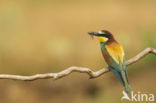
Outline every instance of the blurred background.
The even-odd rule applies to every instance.
[[[143,50],[148,47],[156,48],[156,0],[117,0],[119,1],[111,0],[1,0],[0,3],[0,73],[3,74],[31,75],[39,73],[59,72],[71,66],[79,66],[91,68],[92,70],[96,71],[106,66],[101,53],[98,40],[96,38],[92,39],[87,33],[89,31],[98,31],[104,29],[111,31],[119,42],[123,45],[127,59],[131,58]],[[38,80],[30,82],[7,80],[0,80],[0,103],[75,103],[120,103],[122,95],[123,88],[111,72],[109,72],[98,78],[90,80],[87,74],[74,73],[64,78],[55,81],[52,79]],[[154,78],[156,78],[156,56],[150,54],[141,60],[127,68],[128,70],[129,78],[131,86],[134,92],[149,93],[156,94],[156,82]]]

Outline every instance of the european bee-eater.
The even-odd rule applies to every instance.
[[[100,32],[88,32],[91,36],[95,36],[99,39],[100,43],[100,47],[104,58],[109,69],[114,73],[117,78],[121,83],[124,87],[125,88],[125,92],[131,96],[131,89],[129,84],[128,77],[126,69],[126,64],[125,60],[124,51],[121,45],[115,40],[113,36],[109,31],[105,30],[101,30]]]

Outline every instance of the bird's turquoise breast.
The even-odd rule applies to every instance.
[[[106,42],[102,42],[104,43],[100,43],[100,46],[101,50],[105,49],[105,46]]]

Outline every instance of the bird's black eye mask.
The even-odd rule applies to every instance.
[[[99,34],[96,36],[107,37],[105,38],[110,38],[110,35],[106,34]]]
[[[103,31],[100,32],[99,31],[97,36],[106,37],[106,38],[110,38],[110,36],[107,32]]]
[[[93,39],[93,36],[97,36],[101,37],[110,38],[110,35],[105,32],[88,32],[88,33]]]

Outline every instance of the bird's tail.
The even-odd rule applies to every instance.
[[[129,96],[131,96],[132,90],[129,84],[128,77],[126,69],[125,71],[121,71],[121,74],[123,79],[125,91]]]
[[[125,84],[125,92],[131,97],[132,90],[129,84]]]
[[[129,84],[127,72],[128,71],[124,70],[118,71],[113,68],[110,68],[117,78],[121,83],[124,87],[125,89],[125,91],[130,97],[131,95],[132,90]]]

